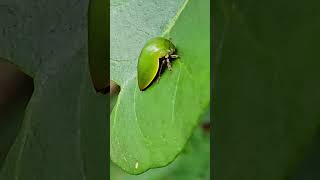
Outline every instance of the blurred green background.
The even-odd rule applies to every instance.
[[[301,179],[306,180],[313,180],[320,179],[319,173],[320,169],[317,163],[319,159],[319,154],[320,96],[319,72],[320,62],[319,46],[320,38],[320,20],[319,1],[311,0],[304,1],[274,0],[267,1],[237,0],[216,1],[214,6],[215,30],[215,54],[214,71],[215,83],[214,87],[215,105],[213,115],[214,137],[212,141],[216,144],[213,149],[214,160],[213,164],[215,172],[212,178],[220,180],[289,180]]]

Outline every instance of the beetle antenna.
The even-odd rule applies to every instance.
[[[170,55],[170,57],[175,59],[180,57],[177,55]]]

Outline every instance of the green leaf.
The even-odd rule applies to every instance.
[[[83,0],[34,1],[1,1],[0,10],[0,56],[19,66],[22,70],[33,77],[35,87],[33,95],[27,107],[25,116],[23,120],[21,129],[5,161],[0,173],[0,179],[11,180],[31,179],[56,180],[107,179],[106,169],[109,161],[106,155],[108,142],[106,138],[108,134],[107,123],[108,97],[96,94],[91,81],[89,70],[87,44],[87,23],[88,1]]]
[[[109,8],[107,0],[91,0],[89,5],[88,16],[88,39],[89,47],[88,45],[89,55],[89,61],[91,77],[95,88],[98,92],[105,92],[109,85],[109,72],[110,66],[107,60],[108,58],[108,51],[109,49],[107,41],[108,41],[109,33],[108,31],[109,27],[107,23],[108,18],[108,14],[107,9]]]
[[[149,169],[165,166],[174,160],[184,147],[205,108],[209,104],[210,84],[210,67],[209,4],[210,0],[200,1],[195,0],[177,1],[115,1],[111,2],[111,79],[120,84],[121,90],[111,116],[111,160],[130,174],[139,174]],[[153,85],[143,92],[139,91],[137,84],[136,73],[137,60],[141,49],[149,38],[162,35],[169,38],[177,48],[180,58],[173,62],[173,72],[165,71],[159,83]]]
[[[210,180],[210,141],[209,134],[204,134],[201,128],[197,128],[190,139],[185,149],[177,159],[172,163],[166,167],[162,168],[154,169],[140,175],[130,175],[123,171],[111,162],[111,176],[110,176],[112,180],[161,180],[165,179],[184,180],[206,179]]]
[[[0,121],[0,170],[11,147],[14,142],[19,131],[24,114],[24,111],[28,102],[30,99],[33,92],[33,79],[20,71],[16,67],[11,64],[7,63],[6,59],[0,59]]]
[[[222,180],[272,180],[284,180],[291,176],[304,158],[313,139],[319,131],[320,119],[319,120],[320,90],[319,79],[320,75],[319,66],[320,66],[318,45],[320,40],[319,32],[320,28],[319,18],[320,14],[316,9],[320,5],[318,1],[307,1],[303,3],[289,0],[279,1],[275,0],[267,1],[216,1],[215,6],[215,16],[217,32],[216,52],[215,77],[215,93],[214,132],[214,150],[215,158],[214,162],[215,172],[212,178]],[[306,179],[302,177],[298,179]]]

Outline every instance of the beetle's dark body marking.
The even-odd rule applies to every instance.
[[[163,68],[163,65],[166,64],[169,71],[172,71],[172,67],[171,62],[176,59],[180,57],[177,55],[171,56],[171,54],[169,58],[160,58],[159,61],[161,65],[160,66],[157,73],[157,77],[155,77],[152,81],[145,89],[144,89],[140,91],[144,91],[154,83],[159,83],[161,76],[161,75],[165,70],[165,68]]]

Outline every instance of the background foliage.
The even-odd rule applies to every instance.
[[[273,1],[228,0],[226,1],[216,1],[214,12],[216,21],[215,62],[215,107],[213,115],[214,121],[214,162],[215,172],[212,178],[222,180],[244,180],[253,179],[257,180],[312,179],[319,179],[319,170],[311,159],[318,159],[320,154],[316,152],[319,142],[319,135],[320,114],[319,107],[320,101],[319,68],[320,64],[318,51],[320,22],[319,24],[320,11],[316,10],[319,5],[318,1],[307,0],[303,3],[296,1]]]
[[[41,179],[54,180],[107,179],[108,175],[106,171],[109,159],[106,155],[108,144],[107,138],[109,133],[107,112],[109,102],[107,97],[97,94],[94,89],[90,77],[88,59],[88,37],[87,24],[88,0],[68,0],[44,1],[40,0],[30,1],[19,1],[3,0],[0,4],[0,56],[14,64],[34,79],[34,91],[26,109],[19,131],[2,165],[0,173],[0,179],[9,180]]]

